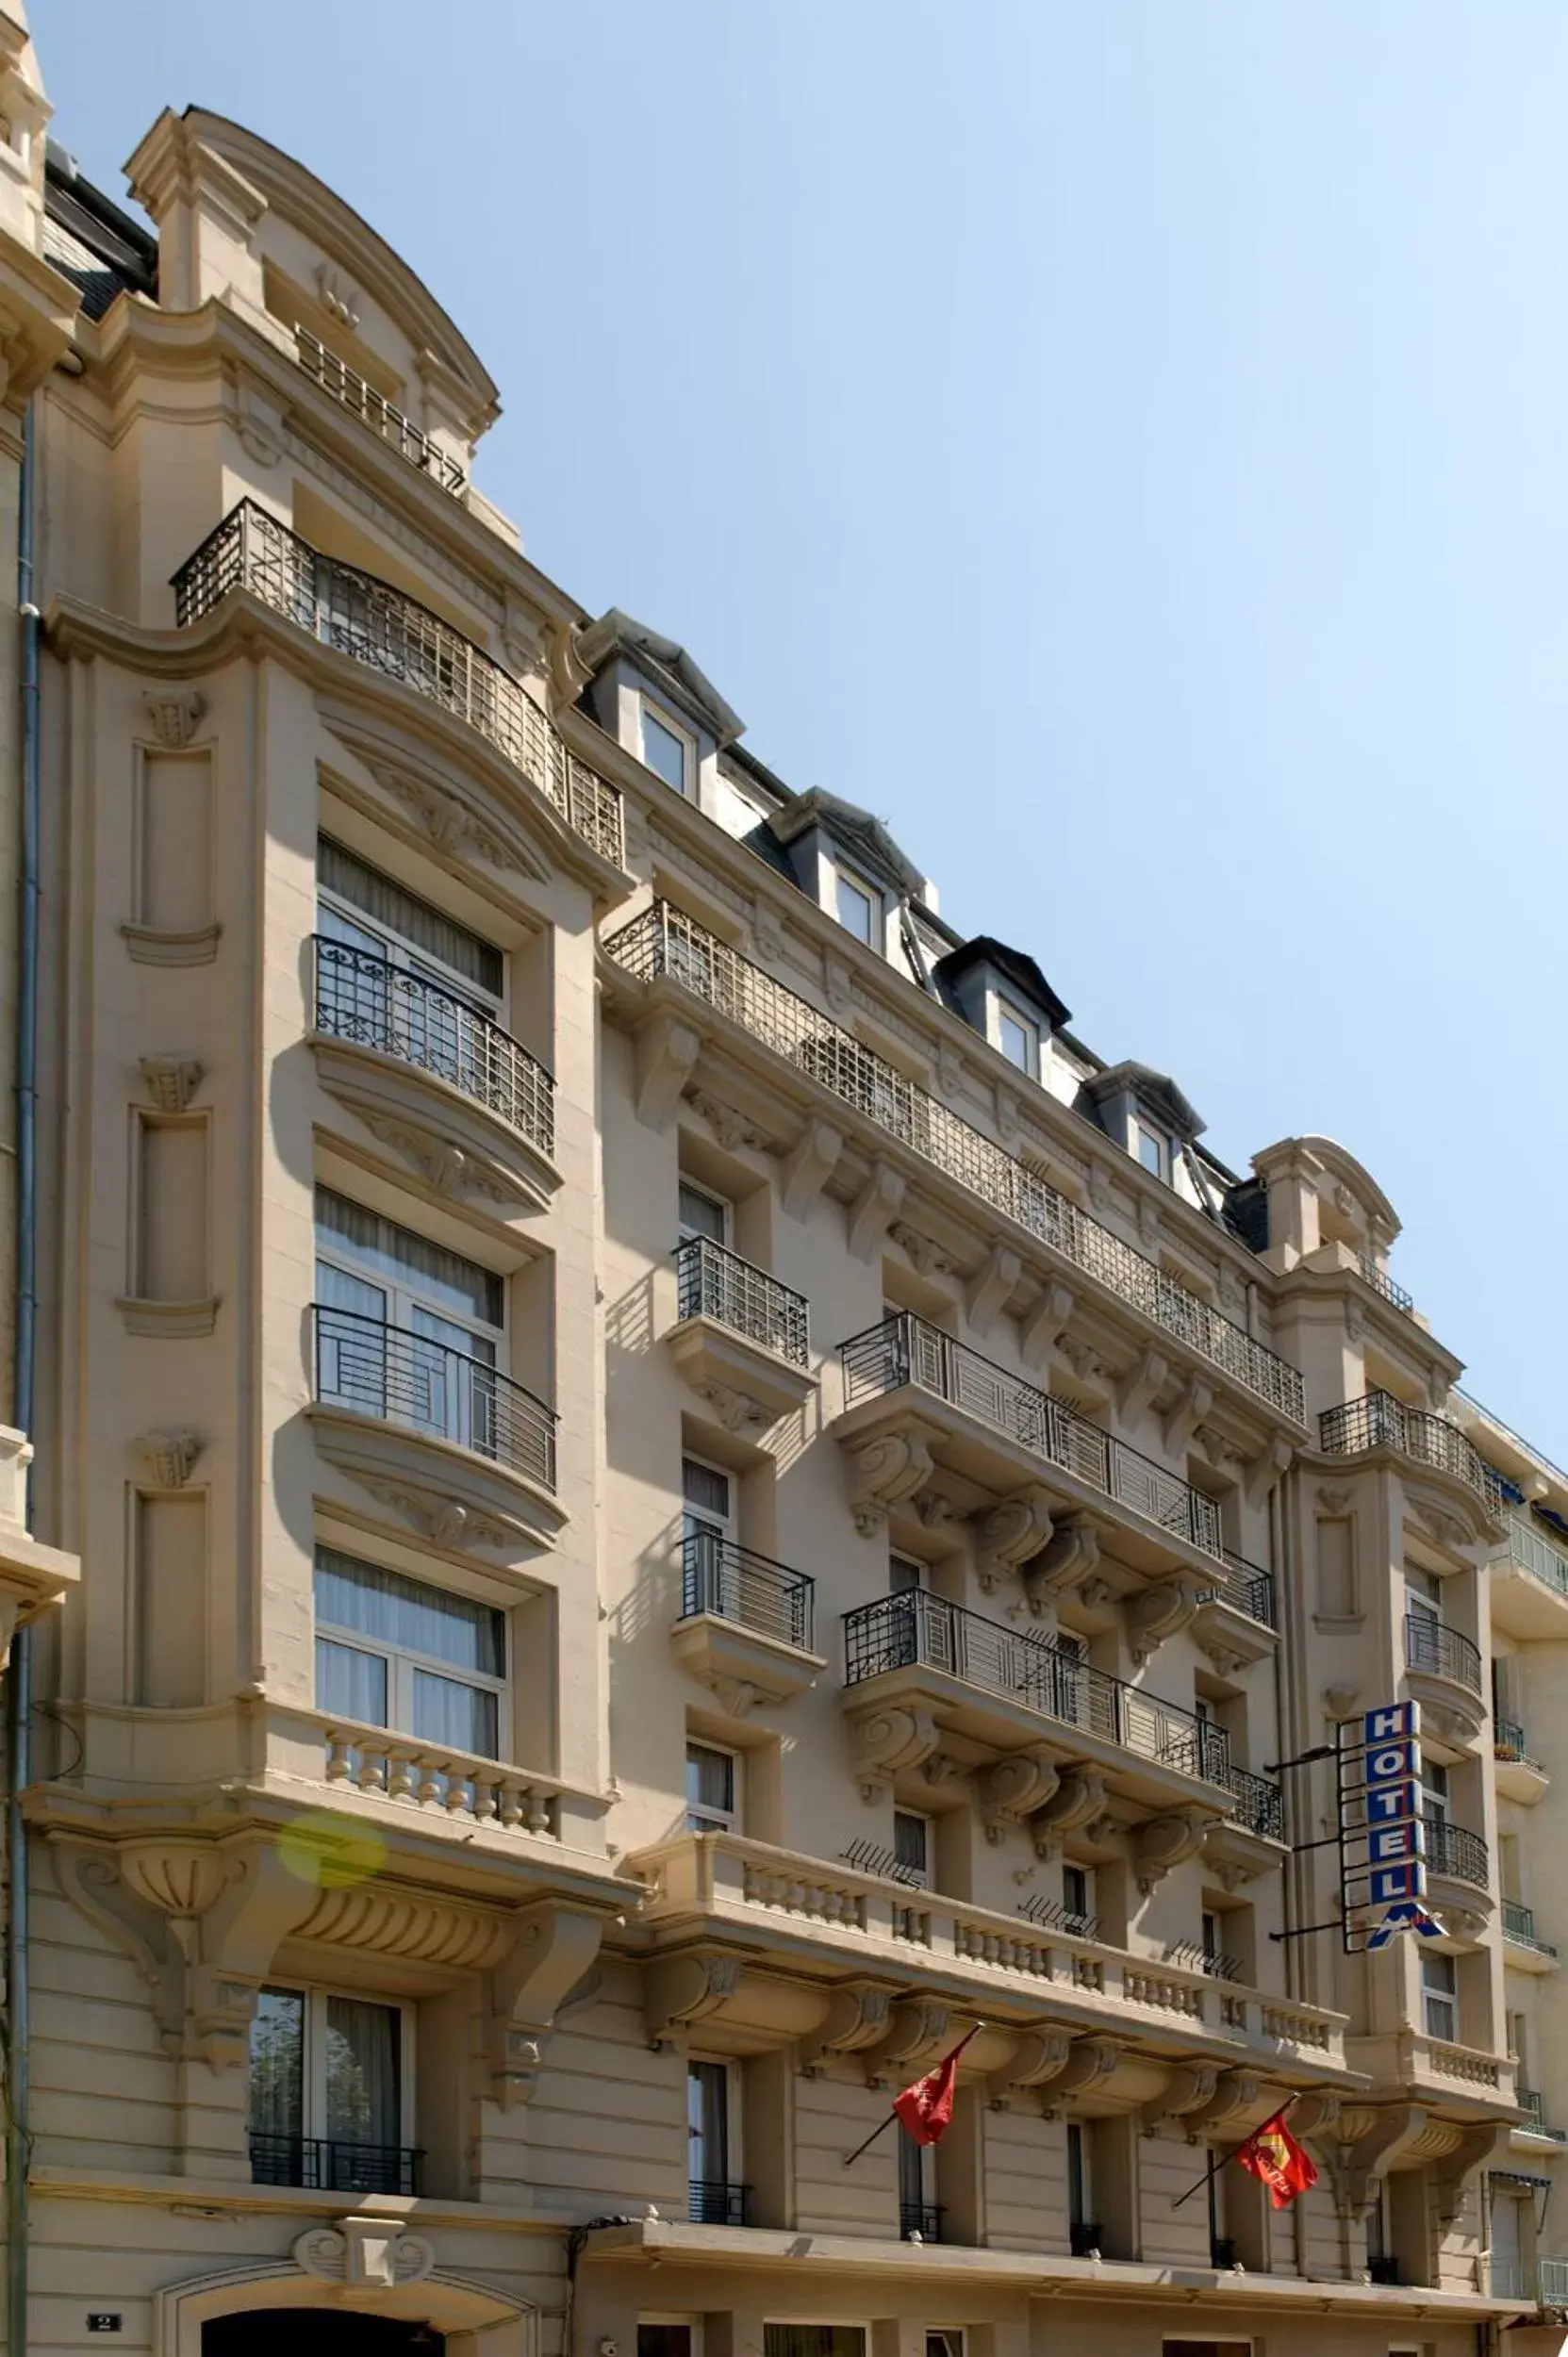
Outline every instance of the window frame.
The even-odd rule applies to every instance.
[[[687,2100],[687,2182],[735,2186],[744,2183],[744,2160],[740,2141],[743,2121],[742,2075],[733,2056],[688,2052],[686,2073]],[[693,2143],[698,2140],[698,2132],[692,2127],[691,2090],[696,2070],[700,2069],[718,2070],[723,2075],[723,2104],[724,2168],[717,2174],[705,2170],[700,2174],[690,2167]]]
[[[885,915],[884,895],[863,874],[835,853],[831,862],[834,884],[831,913],[843,931],[879,956],[884,953]],[[846,889],[867,903],[867,932],[864,937],[844,920],[840,895]]]
[[[1094,1876],[1095,1867],[1065,1858],[1062,1862],[1063,1907],[1068,1915],[1082,1922],[1092,1922],[1096,1920]],[[1068,1875],[1074,1876],[1081,1887],[1082,1906],[1076,1904],[1069,1891]]]
[[[890,1594],[916,1592],[925,1588],[929,1567],[923,1562],[896,1551],[889,1551],[888,1590]]]
[[[1040,1023],[1015,1000],[999,990],[990,992],[991,1018],[991,1044],[1011,1065],[1030,1079],[1038,1081],[1041,1074],[1043,1031]],[[1013,1056],[1007,1047],[1005,1027],[1010,1021],[1019,1031],[1025,1051],[1023,1059]]]
[[[1170,1139],[1139,1112],[1131,1116],[1133,1156],[1143,1169],[1163,1183],[1170,1183],[1172,1162]],[[1145,1152],[1146,1146],[1153,1148],[1155,1159],[1151,1163]]]
[[[414,2130],[417,2119],[416,2056],[417,2004],[413,2000],[304,1980],[268,1977],[261,1985],[262,1993],[273,1992],[304,1999],[304,2052],[302,2074],[301,2139],[305,2142],[328,2141],[347,2145],[356,2140],[331,2136],[327,2124],[326,2078],[328,2003],[333,1999],[377,2004],[399,2016],[398,2135],[389,2147],[371,2148],[405,2151],[417,2149]],[[246,2134],[267,2134],[253,2127],[252,2107],[254,2056],[247,2055]]]
[[[1443,1952],[1433,1950],[1423,1943],[1419,1961],[1423,2032],[1427,2037],[1447,2044],[1459,2044],[1461,1994],[1459,1986],[1458,1960]],[[1433,1989],[1428,1985],[1427,1967],[1440,1963],[1447,1968],[1452,1975],[1452,1988]],[[1432,2009],[1435,2005],[1441,2014],[1444,2008],[1451,2018],[1447,2029],[1434,2028]]]
[[[506,953],[454,917],[445,920],[495,951],[501,962],[503,983],[498,993],[447,964],[436,955],[357,907],[339,891],[321,881],[319,850],[316,894],[319,933],[327,931],[319,918],[327,912],[373,946],[369,952],[394,968],[414,974],[501,1026],[505,1006]],[[374,865],[330,837],[324,838],[373,874],[384,875]],[[388,874],[383,880],[413,899],[421,898]],[[433,902],[428,904],[437,915],[446,916]]]
[[[894,1810],[894,1856],[898,1859],[898,1829],[900,1821],[921,1827],[923,1862],[917,1869],[902,1860],[898,1861],[902,1869],[899,1879],[909,1888],[928,1891],[933,1888],[934,1819],[929,1814],[896,1806]],[[905,1879],[917,1875],[918,1879]]]
[[[388,1732],[420,1744],[428,1740],[415,1732],[413,1702],[416,1671],[495,1696],[496,1747],[493,1755],[476,1752],[472,1756],[506,1760],[513,1746],[511,1669],[513,1648],[510,1616],[503,1607],[487,1605],[456,1588],[443,1589],[440,1583],[400,1571],[395,1574],[437,1594],[449,1594],[500,1613],[503,1657],[506,1667],[499,1677],[478,1671],[459,1671],[456,1665],[437,1656],[414,1654],[333,1622],[323,1622],[315,1605],[315,1576],[325,1541],[317,1541],[312,1569],[312,1640],[323,1638],[344,1649],[382,1659],[387,1665],[388,1718],[381,1723]],[[326,1551],[371,1572],[395,1570],[349,1554],[345,1549],[329,1547]],[[313,1653],[313,1690],[316,1709],[323,1713]]]
[[[499,1277],[502,1323],[494,1326],[476,1312],[458,1310],[450,1301],[422,1294],[417,1278],[401,1270],[396,1273],[374,1261],[357,1257],[350,1241],[336,1231],[323,1231],[318,1215],[314,1220],[314,1267],[328,1266],[381,1293],[387,1305],[382,1324],[419,1336],[412,1312],[419,1311],[490,1345],[493,1356],[487,1360],[479,1350],[468,1354],[503,1376],[508,1374],[506,1342],[507,1283]],[[499,1273],[387,1215],[318,1180],[315,1197],[328,1192],[359,1212],[463,1260],[488,1277],[497,1278]],[[437,1337],[419,1337],[437,1343]]]
[[[644,689],[638,688],[637,758],[668,790],[677,792],[681,799],[696,800],[697,766],[697,741],[691,732],[676,720],[668,709]],[[648,755],[648,723],[650,718],[674,741],[681,754],[682,783],[677,787]]]
[[[678,1175],[677,1208],[677,1238],[680,1244],[694,1241],[707,1241],[722,1249],[731,1250],[734,1207],[732,1201],[710,1187],[684,1173]],[[718,1237],[709,1236],[706,1230],[692,1226],[686,1219],[682,1209],[682,1197],[688,1195],[701,1198],[718,1210],[722,1232]]]
[[[717,1533],[721,1540],[734,1541],[737,1516],[735,1492],[736,1476],[732,1469],[703,1459],[687,1449],[682,1449],[682,1494],[683,1538],[689,1538],[701,1532]],[[721,1513],[710,1508],[694,1505],[686,1494],[685,1469],[689,1465],[724,1482],[726,1494],[726,1504]]]
[[[688,1788],[684,1790],[684,1813],[687,1834],[717,1833],[740,1834],[744,1797],[743,1755],[734,1748],[688,1733],[685,1743],[685,1766],[692,1767],[691,1753],[697,1749],[726,1759],[730,1764],[730,1805],[726,1810],[695,1801]],[[706,1812],[701,1822],[692,1821],[701,1810]]]

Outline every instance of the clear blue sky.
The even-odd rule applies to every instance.
[[[507,405],[478,469],[540,563],[594,611],[614,602],[683,641],[748,723],[747,742],[798,788],[817,784],[875,809],[939,883],[947,915],[1035,952],[1091,1046],[1171,1071],[1233,1165],[1283,1133],[1328,1131],[1366,1162],[1406,1223],[1395,1264],[1488,1402],[1560,1456],[1568,1122],[1562,1080],[1568,515],[1568,12],[1559,0],[602,0],[591,9],[518,0],[272,0],[260,15],[199,0],[31,0],[58,138],[116,195],[121,163],[163,104],[228,112],[299,157],[353,203],[424,277],[483,354]]]

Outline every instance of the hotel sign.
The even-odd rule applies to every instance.
[[[1342,1925],[1345,1949],[1350,1953],[1380,1950],[1404,1932],[1433,1937],[1443,1928],[1426,1910],[1428,1830],[1422,1801],[1419,1704],[1411,1700],[1386,1704],[1341,1724],[1336,1747]]]

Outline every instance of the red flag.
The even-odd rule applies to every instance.
[[[1261,2125],[1235,2152],[1235,2161],[1267,2186],[1273,2207],[1280,2210],[1317,2182],[1318,2171],[1311,2158],[1285,2125],[1283,2109]]]
[[[895,2097],[892,2110],[915,2142],[921,2146],[936,2145],[950,2123],[954,2102],[957,2062],[965,2048],[978,2033],[978,2023],[935,2069]]]

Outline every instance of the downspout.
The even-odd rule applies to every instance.
[[[21,634],[22,810],[16,1048],[17,1090],[16,1314],[12,1413],[19,1429],[29,1434],[33,1419],[36,1322],[36,1156],[38,957],[40,893],[40,612],[34,601],[34,407],[30,402],[24,418],[20,475],[17,589]],[[7,1725],[7,1859],[9,1892],[6,1929],[6,2304],[8,2357],[25,2357],[28,2347],[28,2178],[31,2159],[28,1982],[28,1838],[21,1798],[30,1779],[31,1630],[24,1624],[14,1633],[8,1665]],[[25,1526],[32,1527],[33,1501],[29,1479],[25,1508]]]

